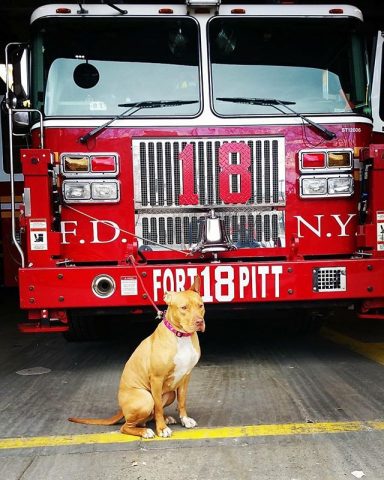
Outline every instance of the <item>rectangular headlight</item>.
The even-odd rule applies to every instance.
[[[328,178],[328,193],[331,195],[352,195],[353,191],[353,180],[352,176],[346,176],[344,177],[336,177]]]
[[[301,192],[302,196],[311,196],[326,195],[327,191],[327,178],[320,178],[310,177],[308,178],[301,178]]]
[[[65,180],[63,183],[63,194],[64,200],[68,203],[92,203],[115,202],[119,201],[120,197],[120,193],[119,182],[115,180],[77,180],[79,181],[71,180]]]
[[[92,194],[92,200],[109,201],[115,201],[119,199],[119,192],[118,183],[115,181],[106,181],[102,182],[92,182],[91,186]]]
[[[91,200],[91,190],[90,183],[86,182],[69,182],[65,181],[63,184],[63,191],[64,199],[71,202]]]

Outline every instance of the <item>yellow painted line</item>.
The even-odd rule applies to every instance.
[[[0,450],[26,448],[34,448],[105,444],[130,443],[143,441],[148,442],[161,442],[184,441],[215,439],[297,435],[320,434],[326,434],[369,431],[384,431],[384,421],[354,421],[352,422],[291,423],[287,424],[257,425],[186,430],[174,431],[172,437],[168,438],[141,439],[137,437],[114,432],[95,434],[88,434],[53,436],[9,438],[0,439]],[[326,338],[336,343],[343,345],[364,356],[384,365],[384,343],[368,343],[357,340],[325,327],[321,334]]]
[[[327,328],[323,328],[321,332],[322,336],[336,343],[343,345],[356,352],[384,366],[384,342],[376,343],[369,343],[360,341],[352,338],[348,336]]]
[[[162,442],[189,441],[213,439],[238,438],[273,436],[280,436],[318,434],[327,434],[384,430],[384,421],[353,421],[350,422],[293,423],[287,424],[256,425],[233,427],[209,428],[174,431],[172,437],[168,438],[141,439],[137,437],[114,432],[107,433],[53,436],[10,438],[0,439],[0,450],[12,449],[52,447],[104,444],[129,443],[142,441],[147,442]]]

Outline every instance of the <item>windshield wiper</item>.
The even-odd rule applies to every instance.
[[[156,101],[145,101],[126,103],[122,104],[118,104],[119,107],[128,107],[128,108],[105,123],[79,138],[80,143],[85,144],[91,138],[98,134],[111,124],[117,120],[126,116],[130,116],[142,109],[153,108],[171,107],[189,104],[198,103],[198,100],[171,100],[167,101],[160,100]]]
[[[329,130],[323,126],[311,120],[307,117],[288,106],[296,103],[297,102],[287,101],[276,99],[251,98],[241,97],[217,97],[216,99],[221,101],[237,103],[241,103],[251,105],[261,105],[270,106],[275,108],[282,113],[286,114],[288,113],[281,109],[277,106],[281,106],[283,107],[295,115],[301,118],[310,125],[318,131],[322,133],[327,140],[331,140],[336,138],[336,133]]]
[[[101,2],[106,4],[120,13],[120,14],[124,15],[128,13],[128,11],[126,10],[124,10],[118,7],[112,2],[108,0],[103,0],[103,2]]]
[[[126,103],[117,105],[120,107],[124,107],[137,108],[136,111],[144,108],[157,108],[173,106],[178,106],[182,105],[198,103],[198,100],[169,100],[165,101],[161,100],[156,101],[145,101]],[[136,112],[131,112],[134,113]]]

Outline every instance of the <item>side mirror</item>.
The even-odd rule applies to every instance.
[[[14,116],[13,120],[16,126],[17,125],[24,126],[28,126],[30,123],[29,116],[29,112],[26,112],[18,111],[14,113]]]
[[[31,123],[30,112],[25,111],[17,111],[13,113],[13,119],[12,117],[13,127],[14,133],[19,134],[25,134],[29,133]]]
[[[22,109],[28,105],[29,107],[30,59],[30,53],[28,45],[22,44],[8,44],[6,50],[6,63],[7,61],[6,71],[12,71],[12,84],[7,75],[6,105],[11,109]],[[28,133],[31,121],[29,112],[18,111],[13,113],[12,117],[12,121],[15,133],[22,135]]]

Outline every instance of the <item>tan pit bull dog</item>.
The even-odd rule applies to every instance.
[[[204,316],[205,312],[203,301],[200,295],[200,277],[196,276],[189,290],[178,292],[170,292],[165,294],[164,299],[168,307],[163,319],[152,334],[144,340],[140,344],[128,360],[123,371],[118,392],[118,399],[120,410],[115,416],[107,419],[69,418],[70,421],[78,423],[104,425],[113,425],[117,423],[124,417],[126,422],[121,428],[122,433],[139,436],[146,438],[152,438],[156,435],[151,429],[145,427],[146,422],[154,417],[156,426],[156,433],[159,437],[170,437],[173,431],[166,425],[177,423],[172,417],[164,417],[163,408],[171,404],[177,396],[178,408],[181,424],[187,428],[194,428],[197,424],[193,418],[188,417],[186,409],[186,395],[191,372],[200,357],[200,349],[197,331],[205,332]]]

